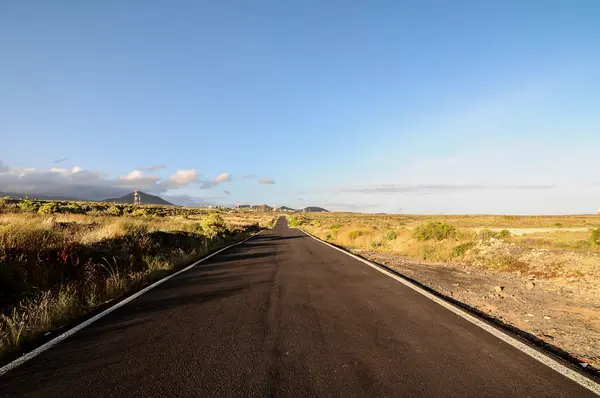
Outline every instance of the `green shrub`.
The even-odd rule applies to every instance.
[[[331,225],[330,228],[331,229],[338,229],[342,226],[339,223],[335,223]]]
[[[106,212],[110,215],[116,216],[120,216],[124,213],[123,212],[122,208],[115,206],[110,206],[107,210]]]
[[[414,230],[413,237],[420,241],[425,241],[434,239],[440,241],[455,236],[456,232],[456,228],[446,223],[435,221],[437,222],[430,222],[424,225],[419,226]]]
[[[392,230],[386,233],[386,239],[391,240],[395,240],[397,238],[397,234],[396,231]]]
[[[498,237],[501,239],[505,239],[511,236],[511,232],[507,229],[503,229],[498,233]]]
[[[380,241],[373,241],[371,242],[371,246],[374,250],[375,249],[382,246],[384,244]]]
[[[483,228],[485,229],[480,230],[478,234],[478,237],[483,240],[486,241],[491,239],[492,238],[496,239],[497,237],[498,239],[498,234],[495,232],[487,228]]]
[[[58,212],[62,213],[77,214],[84,214],[85,210],[79,206],[80,205],[73,203],[68,204],[68,205],[59,207]]]
[[[24,212],[37,212],[39,207],[39,203],[34,202],[28,199],[24,199],[18,203],[18,207]]]
[[[329,231],[327,232],[326,232],[325,236],[325,240],[332,240],[333,236],[333,234]]]
[[[563,224],[559,222],[557,222],[553,225],[558,228],[562,228],[563,226]]]
[[[593,247],[599,247],[600,245],[600,228],[595,228],[591,233],[588,240],[589,240],[590,245]]]
[[[131,214],[133,216],[145,216],[149,215],[148,211],[146,209],[142,208],[137,208],[139,209],[135,209]]]
[[[227,226],[225,222],[221,216],[217,213],[211,213],[205,217],[201,220],[201,224],[204,235],[212,239],[223,234],[227,230]]]
[[[57,212],[58,211],[58,207],[56,203],[55,202],[51,202],[43,205],[38,209],[38,212],[41,214],[52,214]]]
[[[303,225],[305,220],[303,218],[293,215],[289,216],[288,217],[288,225],[291,227],[298,227]]]
[[[511,236],[511,232],[507,229],[504,229],[499,232],[493,231],[489,229],[485,228],[479,232],[478,237],[483,240],[486,241],[492,239],[505,239]]]
[[[462,244],[461,244],[453,248],[452,253],[452,257],[454,258],[463,256],[468,250],[474,247],[475,243],[476,242],[467,242]]]
[[[350,239],[353,240],[354,240],[359,237],[364,235],[364,232],[360,230],[352,230],[354,231],[350,231],[349,236]]]

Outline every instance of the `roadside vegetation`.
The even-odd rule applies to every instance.
[[[563,250],[600,253],[600,216],[591,215],[570,216],[435,216],[373,215],[348,213],[308,213],[288,215],[289,226],[301,227],[321,238],[341,246],[355,250],[372,250],[394,253],[424,261],[435,262],[444,262],[458,260],[468,261],[468,256],[480,246],[500,241],[526,248],[553,250]]]
[[[0,358],[47,332],[55,330],[105,303],[139,288],[219,248],[244,238],[272,224],[274,217],[269,213],[241,213],[169,206],[140,206],[100,203],[47,202],[41,201],[3,199],[0,203]]]
[[[568,352],[581,366],[600,374],[600,260],[600,215],[549,216],[442,216],[339,213],[303,213],[288,216],[290,226],[295,226],[331,243],[391,268],[446,296],[465,304],[526,333],[532,339]]]

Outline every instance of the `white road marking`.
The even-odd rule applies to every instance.
[[[562,364],[551,357],[535,349],[513,337],[481,320],[460,308],[438,297],[405,279],[371,262],[322,240],[303,230],[299,229],[307,235],[316,240],[355,259],[364,263],[384,274],[400,282],[437,303],[442,306],[468,321],[476,325],[500,339],[561,374],[598,395],[600,395],[600,384],[590,379]]]
[[[0,377],[11,370],[16,368],[69,337],[86,327],[142,295],[150,290],[172,278],[182,273],[187,271],[210,258],[226,250],[245,242],[261,233],[262,231],[259,232],[241,241],[223,248],[195,262],[188,266],[153,283],[145,288],[121,301],[89,319],[63,333],[58,336],[26,354],[0,368]]]

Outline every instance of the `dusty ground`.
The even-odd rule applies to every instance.
[[[527,249],[499,241],[477,245],[471,257],[472,265],[456,264],[424,264],[412,259],[389,253],[353,250],[364,257],[395,269],[401,273],[441,293],[473,307],[533,335],[546,342],[562,349],[579,359],[583,367],[591,366],[600,370],[600,282],[597,253],[578,254],[571,252],[553,252],[546,250]],[[520,270],[502,271],[477,266],[478,261],[484,261],[490,254],[509,253],[527,265]],[[555,265],[548,270],[548,263]]]

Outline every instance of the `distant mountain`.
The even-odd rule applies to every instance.
[[[323,208],[314,206],[308,206],[298,211],[303,212],[329,212],[329,211]]]
[[[239,207],[239,209],[247,209],[251,211],[271,211],[274,209],[273,208],[265,204],[261,205],[255,205],[241,204],[237,207]]]
[[[161,205],[169,205],[173,206],[175,205],[165,200],[158,196],[148,194],[140,191],[139,191],[141,203],[142,205],[146,204]],[[134,204],[134,193],[130,193],[125,195],[118,198],[114,198],[102,200],[102,202],[125,203]]]
[[[251,206],[251,210],[252,209],[256,211],[272,211],[273,209],[273,208],[265,204],[261,205],[257,205]]]
[[[285,212],[296,212],[297,210],[286,206],[282,206],[275,209],[276,211]]]

